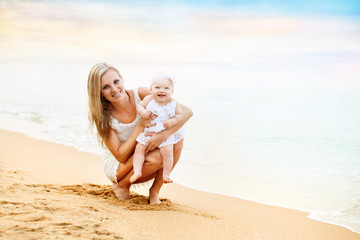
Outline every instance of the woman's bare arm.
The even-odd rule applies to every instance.
[[[125,163],[134,151],[135,147],[137,143],[136,139],[139,134],[143,131],[145,127],[150,127],[156,125],[153,123],[149,123],[157,116],[153,115],[148,119],[145,119],[141,118],[131,135],[125,142],[120,142],[120,141],[115,130],[111,129],[109,139],[103,141],[109,150],[117,160],[121,163]]]
[[[140,124],[138,124],[133,132],[129,138],[124,142],[120,142],[120,141],[115,130],[111,129],[111,131],[110,135],[108,139],[104,140],[104,142],[106,146],[115,158],[121,163],[125,163],[134,151],[136,144],[137,144],[136,139],[139,134],[143,131],[144,127]]]

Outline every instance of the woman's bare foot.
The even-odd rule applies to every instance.
[[[168,176],[170,175],[163,175],[163,182],[166,183],[173,183],[173,180]]]
[[[160,204],[161,202],[159,198],[159,193],[154,191],[149,191],[149,198],[150,204]]]
[[[129,181],[131,182],[129,183],[133,183],[137,181],[136,180],[142,176],[142,173],[140,172],[133,172],[135,173],[131,176]]]
[[[119,184],[113,183],[112,186],[112,188],[115,194],[118,199],[126,200],[130,198],[130,193],[129,189],[125,188],[122,188],[117,185]]]

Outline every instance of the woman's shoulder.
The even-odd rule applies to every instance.
[[[149,88],[145,87],[139,87],[138,90],[138,94],[141,100],[143,100],[146,96],[150,95],[150,91]]]

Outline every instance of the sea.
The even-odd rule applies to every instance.
[[[179,80],[175,87],[174,98],[193,109],[194,115],[186,125],[187,134],[181,160],[172,173],[173,181],[195,189],[308,212],[310,218],[346,227],[360,234],[360,2],[356,0],[298,0],[290,1],[268,0],[201,0],[197,1],[181,0],[136,0],[130,1],[60,0],[0,0],[0,128],[24,133],[31,137],[74,147],[81,151],[100,154],[101,149],[98,145],[95,134],[89,130],[88,118],[87,77],[92,66],[99,62],[108,62],[119,69],[128,89],[149,85],[151,76],[158,71],[174,71]]]

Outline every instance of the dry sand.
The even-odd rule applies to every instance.
[[[161,192],[162,201],[161,205],[151,206],[147,204],[147,197],[133,192],[130,200],[124,201],[116,199],[107,180],[102,172],[100,155],[80,152],[72,148],[26,137],[26,135],[0,130],[0,176],[1,181],[0,192],[0,239],[241,239],[246,240],[271,239],[348,240],[360,239],[360,235],[341,227],[315,221],[306,217],[309,213],[265,205],[244,200],[194,190],[175,184],[166,185]]]

